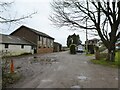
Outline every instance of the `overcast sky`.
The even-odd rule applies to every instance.
[[[14,2],[11,7],[9,7],[8,11],[7,11],[4,13],[6,17],[19,17],[23,15],[27,15],[35,11],[37,11],[37,14],[33,15],[33,17],[29,19],[26,19],[18,24],[19,23],[15,24],[11,23],[12,24],[0,24],[0,29],[1,29],[3,34],[9,34],[22,25],[25,25],[29,27],[45,33],[55,38],[55,41],[60,43],[64,46],[66,46],[66,42],[68,35],[72,35],[74,33],[79,35],[80,37],[80,41],[81,39],[83,44],[84,43],[86,36],[82,29],[78,29],[77,31],[73,31],[66,27],[60,28],[56,28],[56,27],[52,25],[52,23],[49,19],[49,15],[52,14],[52,9],[50,5],[51,2],[52,4],[52,0],[14,0],[14,1]],[[88,39],[94,38],[94,36],[89,36]],[[13,0],[4,0],[5,1],[13,1]]]

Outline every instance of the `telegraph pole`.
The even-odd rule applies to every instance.
[[[88,54],[88,38],[87,33],[88,35],[87,28],[87,19],[89,18],[86,18],[86,54]],[[87,6],[88,11],[89,10],[88,4],[88,0],[86,0]],[[88,12],[88,13],[89,13],[90,12]]]
[[[86,54],[88,54],[88,42],[87,31],[87,17],[86,19]]]

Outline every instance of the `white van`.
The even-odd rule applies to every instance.
[[[85,52],[84,51],[83,46],[82,45],[78,45],[76,49],[76,52],[81,53]]]

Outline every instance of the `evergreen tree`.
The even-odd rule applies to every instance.
[[[80,39],[79,35],[77,35],[74,33],[73,35],[69,35],[67,39],[67,47],[68,47],[72,44],[78,45],[82,43]]]

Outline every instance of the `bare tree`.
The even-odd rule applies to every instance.
[[[110,2],[109,0],[100,0],[102,1],[94,0],[59,0],[54,0],[52,4],[51,4],[54,11],[52,15],[51,14],[50,19],[54,24],[55,25],[60,27],[64,26],[80,28],[91,30],[91,33],[94,30],[96,30],[101,39],[106,47],[107,47],[108,51],[108,55],[107,60],[111,61],[115,61],[115,43],[120,35],[120,33],[118,29],[120,22],[120,1],[118,1],[114,0]],[[84,24],[86,21],[87,20],[88,25],[87,28],[85,24]],[[110,27],[109,29],[106,27]]]
[[[3,14],[6,10],[7,12],[7,8],[10,8],[11,6],[14,2],[0,2],[0,10],[1,8],[0,13],[1,13],[0,16],[0,22],[1,24],[8,23],[16,22],[21,21],[27,18],[32,18],[32,15],[36,14],[36,12],[34,12],[28,15],[19,17],[13,17],[15,16],[11,17],[5,17],[4,14],[2,16],[2,12]]]

